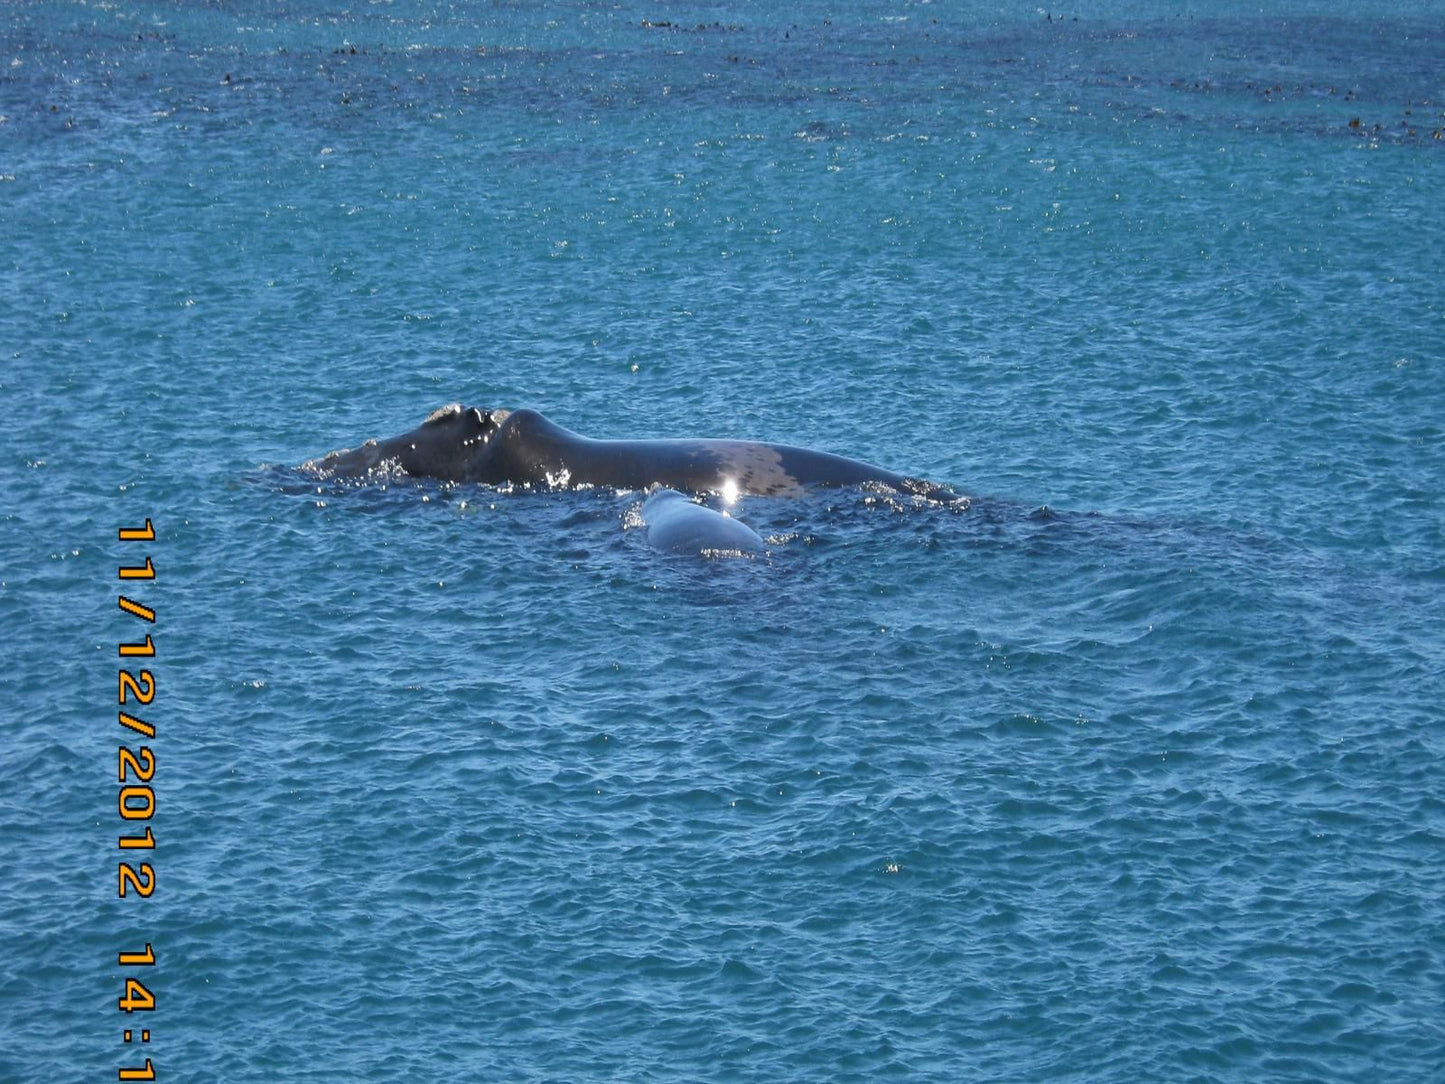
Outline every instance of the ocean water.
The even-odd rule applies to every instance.
[[[0,9],[0,611],[7,633],[0,938],[7,948],[0,1081],[105,1079],[150,1057],[158,1080],[231,1081],[1437,1081],[1445,1078],[1445,63],[1442,4],[1080,4],[1062,10],[981,3],[268,3],[17,2]],[[848,489],[738,506],[771,545],[764,560],[697,560],[652,552],[631,524],[639,494],[320,482],[293,469],[309,456],[404,430],[446,402],[534,408],[589,436],[745,436],[822,448],[954,485],[967,507]],[[149,742],[114,724],[119,641],[155,642]],[[121,819],[118,748],[152,754],[154,817]],[[153,866],[153,895],[118,898],[118,860]],[[154,1011],[119,1012],[127,977],[154,993]],[[156,580],[121,584],[116,568],[150,556]],[[116,609],[122,593],[155,608],[153,628]],[[155,849],[119,852],[115,840],[149,826]],[[154,543],[116,541],[150,518]],[[116,964],[150,943],[154,967]]]

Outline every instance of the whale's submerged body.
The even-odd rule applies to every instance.
[[[676,490],[664,488],[653,492],[642,505],[641,516],[646,526],[648,543],[655,548],[673,553],[726,555],[759,554],[765,552],[765,543],[756,531],[731,516],[696,502]]]

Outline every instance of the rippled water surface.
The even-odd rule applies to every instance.
[[[306,1081],[1439,1080],[1445,1077],[1445,454],[1445,8],[1420,5],[1096,5],[1060,12],[867,0],[854,4],[155,4],[13,3],[0,12],[0,396],[5,408],[0,603],[8,644],[0,933],[9,951],[0,1080],[105,1078],[150,1056],[160,1079]],[[453,401],[535,409],[590,436],[743,436],[821,448],[947,483],[974,498],[965,508],[849,488],[739,504],[736,514],[771,540],[766,559],[709,561],[658,554],[633,527],[639,494],[319,482],[292,469],[314,454],[403,430]],[[114,643],[144,634],[113,602],[121,589],[155,606],[155,895],[116,899],[117,812]],[[116,953],[154,944],[154,1013],[122,1015]],[[114,570],[148,553],[157,581],[122,589]],[[116,529],[150,517],[155,544],[117,544]]]

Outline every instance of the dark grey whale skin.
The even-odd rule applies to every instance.
[[[811,487],[881,483],[900,491],[943,500],[957,500],[952,491],[842,456],[787,445],[719,439],[596,440],[571,432],[535,411],[469,408],[453,405],[436,410],[418,429],[389,439],[368,441],[357,449],[334,452],[301,466],[330,477],[362,477],[375,470],[400,469],[409,475],[455,481],[565,488],[587,485],[639,490],[655,484],[691,493],[731,492],[739,495],[796,496]]]

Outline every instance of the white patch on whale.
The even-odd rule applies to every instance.
[[[782,456],[778,450],[763,444],[744,442],[728,442],[723,456],[729,473],[723,483],[724,488],[730,481],[739,494],[753,494],[769,496],[803,496],[806,491],[805,487],[783,467]]]

